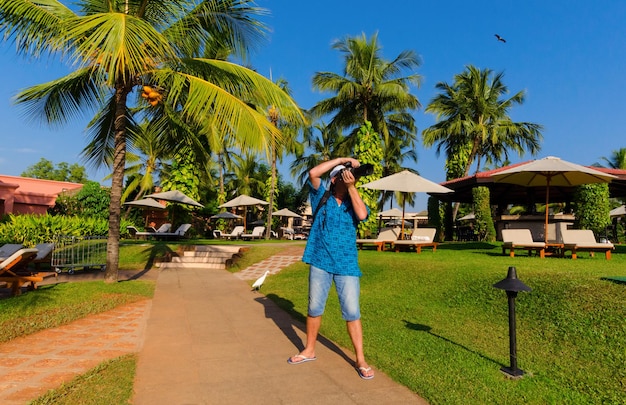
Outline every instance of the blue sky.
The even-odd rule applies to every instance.
[[[258,5],[270,9],[271,15],[262,19],[273,29],[268,38],[252,58],[251,65],[262,74],[288,80],[295,99],[304,109],[331,95],[314,92],[311,83],[312,76],[319,71],[342,72],[341,54],[330,47],[334,40],[365,33],[368,37],[377,31],[383,57],[391,59],[404,50],[411,49],[421,56],[422,64],[418,71],[423,77],[421,88],[412,90],[424,106],[414,114],[420,132],[436,121],[422,110],[435,95],[435,83],[452,81],[468,64],[504,73],[504,81],[512,94],[524,89],[527,93],[525,104],[512,108],[511,116],[514,120],[538,123],[544,126],[542,150],[536,157],[555,156],[580,164],[590,165],[626,145],[624,125],[624,104],[622,94],[626,89],[626,1],[553,1],[427,1],[399,0],[387,3],[369,0],[319,0],[314,2],[286,0],[258,0]],[[0,121],[2,125],[0,148],[0,174],[17,175],[43,157],[54,162],[81,163],[79,155],[87,141],[84,130],[87,120],[79,120],[68,126],[52,130],[27,121],[19,108],[12,104],[11,98],[19,89],[61,76],[66,71],[51,61],[28,61],[17,58],[10,44],[0,45],[0,74],[5,80],[0,87]],[[445,181],[444,156],[436,157],[435,148],[425,149],[420,143],[417,148],[418,162],[413,166],[423,177],[438,182]],[[102,181],[106,172],[90,170],[91,180]],[[423,196],[418,198],[416,209],[425,209],[427,199]],[[512,155],[512,162],[528,160],[533,157]],[[496,40],[496,33],[506,39],[506,44]],[[281,172],[290,179],[284,162]]]

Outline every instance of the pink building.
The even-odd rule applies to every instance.
[[[45,214],[48,208],[53,207],[57,198],[61,193],[80,189],[84,184],[30,178],[15,176],[0,175],[0,216],[8,214]]]

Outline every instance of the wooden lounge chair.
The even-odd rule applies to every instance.
[[[165,223],[158,228],[160,229],[155,229],[152,227],[147,227],[145,232],[139,231],[133,226],[127,226],[127,229],[132,237],[136,239],[145,239],[153,237],[157,237],[164,234],[168,233],[171,228],[171,224]]]
[[[401,250],[409,250],[413,247],[417,253],[421,253],[421,249],[424,247],[431,247],[434,253],[435,252],[438,244],[434,239],[436,234],[436,228],[415,228],[412,233],[410,240],[400,240],[395,242],[394,246],[397,253]]]
[[[44,263],[51,265],[52,254],[54,249],[54,243],[41,243],[34,246],[38,251],[36,256],[32,262],[35,266],[36,269],[39,269],[40,265]]]
[[[377,251],[384,251],[387,245],[389,245],[391,249],[397,240],[400,233],[400,227],[396,227],[394,228],[382,228],[379,233],[376,239],[357,239],[356,241],[358,249],[363,249],[363,247],[368,245],[376,247]]]
[[[244,227],[242,226],[235,226],[235,227],[230,234],[227,234],[223,233],[220,235],[222,239],[238,239],[244,232]]]
[[[260,239],[264,237],[265,231],[265,227],[263,226],[258,226],[254,228],[251,234],[242,234],[239,236],[243,239],[248,240]]]
[[[21,244],[5,244],[0,247],[0,260],[3,260],[9,257],[19,250],[25,247]]]
[[[604,252],[607,260],[611,260],[611,252],[614,248],[613,243],[601,243],[597,242],[592,230],[568,229],[562,232],[563,244],[564,245],[563,250],[572,252],[572,259],[577,259],[577,252],[582,251],[588,251],[592,257],[595,251]]]
[[[188,224],[183,224],[178,227],[174,232],[158,232],[152,235],[158,240],[176,240],[181,239],[185,236],[186,232],[190,229],[192,225],[187,223]]]
[[[19,250],[4,260],[0,264],[0,282],[4,282],[8,284],[11,289],[13,296],[21,294],[21,288],[24,283],[30,283],[30,289],[36,289],[36,283],[43,281],[44,278],[57,275],[56,272],[34,272],[29,270],[28,266],[37,256],[38,250],[33,248],[25,248]]]
[[[502,236],[503,241],[502,250],[502,254],[506,254],[506,250],[509,250],[510,257],[514,257],[516,248],[527,250],[529,257],[533,251],[537,252],[541,258],[545,257],[546,244],[543,242],[534,242],[530,229],[502,229]]]

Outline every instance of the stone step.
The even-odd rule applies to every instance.
[[[228,258],[232,258],[233,254],[232,252],[214,251],[215,252],[209,251],[184,251],[183,254],[186,257],[205,257]]]
[[[166,262],[162,262],[159,267],[160,269],[175,268],[182,268],[215,269],[223,270],[227,267],[222,263],[188,263]]]
[[[240,253],[245,248],[244,246],[230,245],[198,245],[194,247],[196,252],[228,252],[234,254]]]
[[[232,257],[208,257],[186,256],[181,257],[172,257],[171,263],[220,263],[225,264],[232,260]]]

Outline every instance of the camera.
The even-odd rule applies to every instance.
[[[349,161],[344,164],[345,168],[340,172],[347,171],[353,172],[352,173],[355,178],[359,178],[363,176],[367,176],[372,174],[374,169],[373,165],[368,163],[360,165],[359,167],[355,168],[354,169]]]

